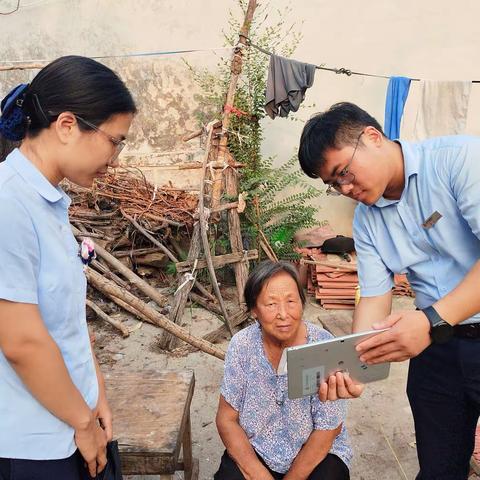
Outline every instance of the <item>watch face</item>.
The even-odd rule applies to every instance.
[[[433,342],[439,344],[446,343],[453,335],[453,327],[447,323],[442,323],[437,325],[432,328],[432,332],[431,334]]]

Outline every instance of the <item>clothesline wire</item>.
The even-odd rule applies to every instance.
[[[320,65],[315,65],[315,68],[321,70],[329,71],[333,72],[337,74],[344,74],[348,76],[352,76],[353,75],[369,77],[389,79],[392,77],[390,76],[378,74],[373,74],[353,71],[349,69],[343,68],[339,68],[327,67]],[[271,56],[275,54],[251,42],[251,40],[247,39],[248,44],[259,51],[265,54]],[[410,78],[411,81],[420,81],[420,79],[414,78]],[[480,83],[480,80],[473,80],[472,83]]]
[[[214,48],[196,49],[180,50],[164,51],[142,52],[131,53],[127,54],[105,55],[89,56],[89,58],[96,59],[125,58],[136,57],[162,56],[165,55],[172,55],[189,53],[204,52],[212,52],[226,50],[232,50],[236,47],[218,47]],[[14,61],[4,61],[0,62],[0,66],[6,65],[10,65],[30,63],[48,63],[50,60],[16,60]]]

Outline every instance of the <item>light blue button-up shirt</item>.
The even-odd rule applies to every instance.
[[[78,251],[78,245],[71,231],[68,218],[69,197],[59,188],[55,188],[19,151],[15,149],[0,166],[0,298],[14,302],[37,304],[43,320],[50,334],[59,347],[72,380],[90,407],[95,408],[98,395],[98,384],[87,329],[85,311],[86,281]],[[69,457],[76,449],[73,429],[44,408],[31,394],[0,351],[0,457],[32,459],[59,459]]]
[[[382,197],[372,207],[360,204],[356,208],[354,220],[354,237],[358,258],[359,279],[362,296],[367,297],[385,294],[393,287],[393,273],[405,273],[416,294],[415,304],[419,308],[425,308],[446,295],[458,285],[480,257],[480,138],[464,136],[449,136],[436,138],[418,143],[400,142],[404,156],[405,188],[399,200],[388,200]],[[421,225],[435,212],[441,213],[441,218],[429,228]],[[479,313],[463,323],[480,322]]]

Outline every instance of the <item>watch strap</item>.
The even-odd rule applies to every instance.
[[[422,308],[422,312],[426,315],[427,318],[430,323],[432,329],[441,324],[446,323],[441,317],[432,305],[423,309]]]

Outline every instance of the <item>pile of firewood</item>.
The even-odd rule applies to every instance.
[[[82,232],[122,261],[125,265],[135,269],[138,265],[164,269],[169,260],[174,262],[174,255],[183,255],[182,250],[172,233],[173,228],[186,237],[191,232],[197,203],[197,197],[170,186],[156,187],[147,181],[140,171],[132,170],[123,170],[114,174],[110,174],[101,181],[97,181],[93,190],[86,189],[70,184],[64,186],[72,201],[70,212],[70,222]],[[162,243],[163,247],[153,243],[145,232],[155,237],[157,241]],[[148,273],[147,269],[142,273]]]
[[[126,327],[103,311],[98,298],[98,293],[141,320],[151,323],[189,344],[188,348],[182,347],[184,352],[199,349],[220,358],[224,358],[224,352],[210,343],[219,339],[227,331],[224,326],[202,338],[196,337],[169,319],[169,306],[176,287],[177,277],[166,277],[167,264],[177,264],[185,256],[196,215],[197,197],[186,192],[169,186],[158,188],[148,182],[139,171],[121,170],[97,182],[93,189],[85,189],[69,183],[62,185],[72,200],[69,213],[73,231],[79,242],[87,237],[94,241],[97,259],[92,262],[86,272],[90,288],[88,293],[87,304],[95,313],[120,331],[125,338],[130,333]],[[219,316],[219,307],[210,291],[196,280],[194,285],[198,292],[189,294],[191,299]],[[245,320],[245,316],[239,312],[235,319],[235,325]]]

